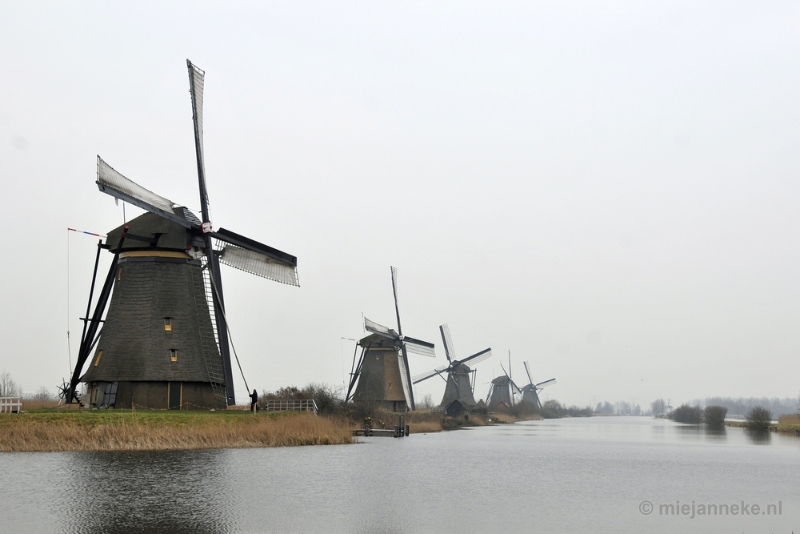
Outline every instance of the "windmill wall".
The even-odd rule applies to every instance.
[[[399,356],[393,345],[386,347],[371,347],[365,351],[360,375],[352,401],[369,404],[391,411],[407,411],[407,404],[402,384],[398,360]]]
[[[493,380],[494,387],[492,388],[492,392],[488,403],[489,409],[493,409],[502,403],[507,407],[511,407],[513,404],[510,393],[509,381],[504,377],[500,377],[500,378]]]
[[[475,406],[476,402],[473,395],[469,369],[466,365],[462,365],[453,372],[448,373],[445,392],[439,407],[446,408],[457,399],[469,406]]]
[[[217,349],[205,293],[200,263],[182,252],[151,249],[121,253],[115,284],[103,329],[88,369],[80,381],[86,383],[90,394],[107,383],[117,382],[116,407],[167,408],[170,402],[168,391],[173,390],[172,400],[178,398],[174,392],[180,390],[181,406],[193,408],[222,408],[214,398],[211,381],[221,384],[225,381],[213,369],[221,369],[221,358]]]

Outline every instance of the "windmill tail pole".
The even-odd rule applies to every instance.
[[[102,240],[98,240],[97,251],[92,280],[90,288],[89,300],[88,300],[81,339],[81,347],[79,351],[83,349],[86,336],[87,325],[89,320],[93,295],[99,262],[100,253],[102,248]]]
[[[108,273],[96,305],[94,313],[89,320],[87,312],[87,322],[85,322],[85,328],[75,366],[70,382],[67,398],[68,404],[77,399],[76,387],[80,379],[80,375],[83,367],[94,345],[93,341],[95,340],[98,327],[114,284],[115,274],[121,250],[127,234],[128,227],[125,226],[121,235]]]
[[[364,357],[362,352],[362,358],[359,359],[358,366],[356,366],[356,353],[357,355],[359,345],[356,343],[354,350],[353,361],[352,359],[350,377],[347,393],[346,391],[345,403],[349,402],[351,395],[352,390],[356,379],[356,375],[357,369],[360,369],[361,363],[361,359]]]

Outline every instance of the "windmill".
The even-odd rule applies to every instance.
[[[445,349],[448,364],[412,377],[413,385],[436,376],[440,377],[446,382],[445,393],[439,406],[447,408],[454,400],[459,400],[473,408],[476,404],[474,397],[474,370],[469,367],[468,363],[473,366],[491,357],[491,348],[486,349],[461,360],[456,360],[455,351],[448,325],[444,324],[439,327]]]
[[[556,383],[556,379],[554,378],[535,384],[533,382],[527,361],[523,362],[529,380],[529,384],[521,388],[522,394],[523,394],[521,402],[527,402],[538,406],[541,411],[542,405],[538,393],[545,387]]]
[[[487,395],[487,404],[489,409],[504,409],[513,407],[516,402],[516,395],[520,395],[523,393],[510,376],[510,351],[509,354],[509,372],[506,372],[501,361],[501,369],[503,369],[504,374],[495,378],[491,381],[489,391]]]
[[[65,396],[68,403],[77,400],[76,388],[79,382],[87,383],[88,403],[93,406],[176,408],[181,406],[222,408],[235,402],[228,324],[219,264],[224,264],[273,281],[298,286],[296,257],[225,229],[214,230],[209,213],[204,162],[203,125],[203,93],[205,73],[187,60],[190,86],[201,213],[199,218],[189,210],[131,181],[97,156],[97,183],[100,191],[139,207],[148,212],[109,232],[105,243],[99,242],[79,353]],[[101,248],[114,255],[94,309],[90,314]],[[89,370],[81,376],[90,354],[96,348]],[[108,314],[102,318],[110,298]]]
[[[397,331],[364,318],[364,328],[372,334],[361,339],[356,346],[356,353],[361,346],[361,353],[357,362],[354,355],[353,365],[346,401],[369,403],[376,404],[392,411],[415,410],[408,360],[408,351],[425,356],[435,357],[434,344],[403,335],[400,317],[397,290],[397,268],[391,267],[392,282],[397,323]]]

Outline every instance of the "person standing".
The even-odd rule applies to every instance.
[[[250,393],[249,396],[251,400],[251,411],[256,414],[257,409],[258,395],[256,389],[254,389],[251,395]]]

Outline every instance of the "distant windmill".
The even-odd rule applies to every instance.
[[[542,405],[538,393],[545,387],[556,383],[556,379],[554,378],[535,384],[533,382],[527,361],[523,362],[529,380],[529,384],[523,387],[521,390],[523,394],[521,402],[527,402],[536,405],[541,409]]]
[[[102,192],[149,211],[109,233],[105,244],[99,243],[95,268],[95,279],[101,249],[108,249],[114,256],[93,313],[89,315],[95,283],[93,279],[77,362],[64,395],[66,402],[74,402],[79,381],[87,384],[88,404],[94,407],[130,408],[134,405],[149,408],[221,408],[235,403],[235,398],[228,328],[220,271],[221,263],[270,280],[297,286],[297,258],[224,228],[213,230],[209,213],[204,162],[203,127],[203,102],[204,72],[187,60],[190,85],[201,213],[199,218],[189,210],[131,181],[97,157],[97,185]],[[82,370],[96,346],[94,356],[87,372],[82,376]],[[104,320],[103,315],[107,304],[109,308]]]
[[[415,376],[412,379],[414,385],[435,376],[441,376],[446,382],[446,387],[440,406],[447,407],[455,400],[459,400],[471,407],[477,405],[474,396],[474,370],[469,367],[468,363],[473,366],[491,357],[491,348],[486,349],[461,360],[456,360],[454,346],[450,334],[448,325],[444,324],[439,327],[445,349],[445,353],[449,364]],[[443,378],[446,373],[447,379]]]
[[[516,402],[516,395],[521,395],[523,391],[516,385],[508,372],[507,373],[501,363],[501,367],[504,371],[504,375],[499,376],[491,381],[490,388],[487,397],[487,402],[489,409],[500,409],[513,407]],[[509,354],[509,371],[510,369],[510,352]]]
[[[364,318],[364,328],[372,334],[360,340],[355,348],[361,347],[361,353],[356,364],[355,355],[346,400],[379,405],[391,411],[401,411],[414,410],[415,407],[407,354],[411,352],[425,356],[435,357],[434,344],[403,335],[400,318],[397,291],[397,269],[391,266],[392,283],[397,321],[397,331]]]

